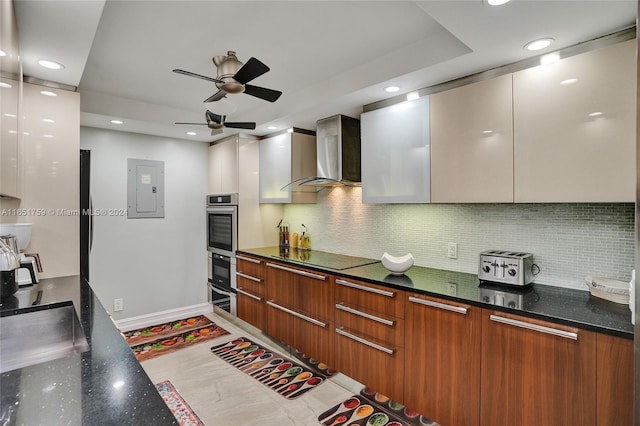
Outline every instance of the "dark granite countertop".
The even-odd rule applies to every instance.
[[[177,425],[175,418],[162,399],[89,285],[77,276],[41,280],[40,284],[20,289],[16,295],[0,304],[0,313],[3,317],[58,306],[57,302],[72,301],[89,345],[89,351],[3,373],[0,377],[0,425],[50,425],[54,424],[85,425],[147,424],[162,425]],[[32,306],[40,290],[42,290],[40,305]]]
[[[403,275],[391,275],[378,260],[362,258],[361,266],[344,269],[335,266],[342,264],[339,254],[313,251],[302,253],[298,250],[289,250],[289,259],[282,256],[278,246],[265,248],[244,249],[237,252],[284,262],[347,278],[356,279],[419,294],[436,296],[442,298],[506,312],[532,317],[626,338],[633,339],[634,328],[631,322],[631,313],[627,305],[618,304],[592,296],[586,291],[536,284],[532,284],[524,288],[517,288],[485,284],[481,285],[476,274],[471,274],[414,266]],[[514,300],[514,306],[500,306],[493,303],[496,299],[503,300],[505,305]],[[322,258],[324,265],[314,262],[314,258]]]

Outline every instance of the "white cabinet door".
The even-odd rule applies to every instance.
[[[413,101],[409,101],[361,114],[362,186],[363,203],[430,203],[430,143],[429,120],[429,97],[423,97]]]
[[[0,129],[2,129],[2,133],[0,137],[0,195],[9,197],[20,198],[21,192],[21,165],[22,161],[21,156],[22,126],[19,122],[20,115],[18,109],[22,82],[4,78],[0,78],[0,82],[3,83],[2,92],[0,98]]]
[[[317,198],[316,189],[312,187],[298,187],[294,185],[284,188],[289,184],[299,179],[316,176],[316,139],[315,134],[292,132],[294,133],[285,133],[260,140],[259,148],[260,173],[259,177],[260,203],[315,203]]]
[[[235,135],[209,147],[209,194],[225,194],[238,192],[238,136]]]
[[[512,103],[512,75],[508,74],[495,78],[482,81],[431,95],[430,104],[431,146],[431,203],[455,203],[478,202],[507,203],[513,202],[513,126]]]
[[[632,202],[635,198],[636,169],[635,164],[636,67],[635,40],[629,40],[555,62],[514,73],[513,78],[514,112],[514,202]]]

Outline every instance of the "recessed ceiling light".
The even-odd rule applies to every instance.
[[[198,134],[197,133],[192,131],[187,132],[185,133],[190,136],[194,136]]]
[[[408,93],[406,96],[407,101],[410,101],[418,99],[420,97],[418,93],[416,92],[410,92],[412,93]]]
[[[53,119],[45,118],[41,120],[44,122],[49,123],[54,123],[55,121]]]
[[[401,89],[397,86],[389,86],[384,89],[384,90],[389,93],[393,93],[398,91]]]
[[[4,82],[0,82],[0,88],[10,88],[13,86],[9,84]]]
[[[62,64],[54,61],[42,59],[38,61],[38,64],[46,68],[56,70],[64,69],[66,67]]]
[[[275,130],[278,128],[275,126],[268,126],[267,129],[270,130]]]
[[[123,121],[121,120],[114,119],[109,121],[111,122],[109,123],[116,124],[123,124]]]
[[[0,49],[0,57],[4,57],[7,56],[7,53],[3,50]]]
[[[511,0],[487,0],[487,3],[492,6],[499,6],[504,4],[510,1]]]
[[[542,38],[529,42],[523,47],[527,50],[531,51],[535,51],[543,49],[547,47],[553,43],[555,39],[551,38]]]
[[[591,117],[595,117],[603,115],[603,113],[599,111],[594,112],[587,114]]]
[[[57,95],[57,94],[53,92],[49,91],[40,91],[40,94],[45,95],[43,96],[56,97]]]
[[[569,85],[573,84],[577,82],[577,79],[575,78],[571,78],[560,81],[560,84],[565,85]]]

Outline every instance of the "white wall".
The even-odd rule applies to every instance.
[[[165,217],[161,219],[128,219],[124,216],[94,216],[94,233],[93,248],[90,257],[90,279],[92,287],[107,310],[113,313],[115,319],[127,318],[172,309],[185,307],[207,302],[207,265],[205,212],[208,175],[208,144],[93,128],[81,127],[80,148],[91,150],[91,191],[94,209],[127,209],[127,158],[163,161],[165,166]],[[124,312],[113,312],[114,298],[124,298]]]
[[[284,218],[289,222],[291,232],[300,232],[300,224],[305,223],[311,235],[313,249],[374,258],[380,258],[385,250],[394,255],[414,254],[416,265],[476,274],[480,251],[492,249],[514,250],[533,253],[535,261],[542,270],[535,282],[539,283],[586,290],[584,276],[600,276],[629,281],[635,257],[634,203],[488,204],[361,204],[361,188],[332,188],[319,192],[317,204],[284,206]],[[447,253],[447,242],[458,242],[458,259],[448,259]]]

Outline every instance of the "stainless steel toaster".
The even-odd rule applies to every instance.
[[[524,286],[533,282],[534,278],[533,270],[534,266],[532,254],[528,253],[499,250],[490,250],[480,253],[478,276],[479,280],[519,286]]]

